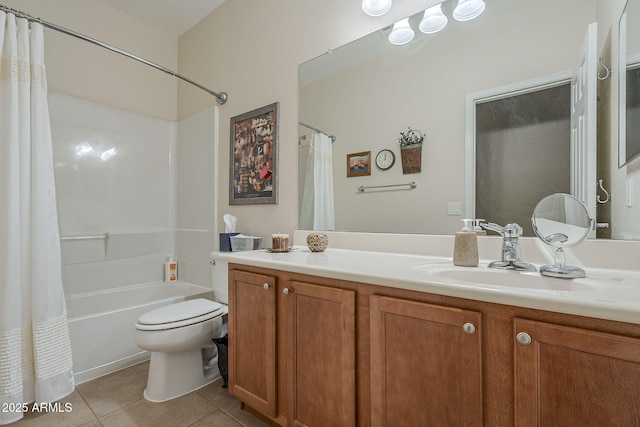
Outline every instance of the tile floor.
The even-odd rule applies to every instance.
[[[101,427],[131,427],[135,426],[170,427],[188,426],[193,427],[213,426],[220,427],[266,427],[267,425],[249,413],[241,409],[240,402],[229,394],[226,389],[221,388],[222,379],[187,395],[162,403],[150,403],[143,398],[149,363],[145,362],[79,385],[71,395],[61,400],[62,408],[69,402],[72,408],[70,412],[26,413],[24,419],[9,425],[13,427]]]

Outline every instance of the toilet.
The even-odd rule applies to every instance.
[[[141,315],[136,324],[136,346],[151,352],[151,356],[147,384],[144,394],[145,399],[154,402],[162,402],[187,394],[212,382],[220,376],[217,366],[217,350],[212,340],[225,336],[227,332],[226,318],[228,298],[227,263],[215,259],[217,255],[214,251],[210,257],[212,269],[213,297],[216,301],[203,298],[183,301],[158,308]]]

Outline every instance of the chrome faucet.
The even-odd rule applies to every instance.
[[[520,254],[519,238],[522,234],[523,230],[521,226],[515,223],[509,224],[503,227],[494,223],[482,223],[481,225],[484,229],[493,231],[503,236],[502,253],[502,260],[491,262],[487,267],[494,268],[527,271],[537,271],[536,267],[528,263],[522,262]]]

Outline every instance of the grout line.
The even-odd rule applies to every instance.
[[[90,411],[96,421],[102,426],[104,426],[103,425],[99,418],[94,411],[80,391],[76,385],[75,390],[80,398],[84,403]]]
[[[234,420],[239,424],[244,427],[248,427],[246,425],[235,417],[233,415],[222,408],[220,408],[221,411]]]

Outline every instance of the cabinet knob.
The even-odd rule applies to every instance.
[[[288,288],[284,288],[282,292],[283,292],[284,295],[288,295],[290,293],[290,289]]]
[[[517,342],[523,345],[527,345],[531,344],[532,340],[530,336],[530,335],[525,332],[521,332],[517,334],[516,337]]]
[[[263,285],[263,289],[268,290],[270,287],[271,286],[267,283],[264,283]]]
[[[475,333],[476,331],[476,330],[475,326],[471,323],[465,323],[463,326],[463,331],[468,334],[471,335]]]

